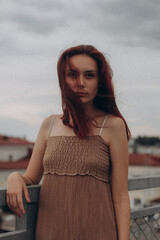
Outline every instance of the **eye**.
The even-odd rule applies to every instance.
[[[93,78],[94,78],[94,74],[92,73],[87,73],[85,74],[86,78],[90,79]]]
[[[76,72],[72,71],[69,71],[67,74],[68,77],[72,78],[76,78],[77,76]]]

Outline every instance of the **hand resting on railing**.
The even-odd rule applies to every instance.
[[[26,197],[27,202],[30,202],[30,198],[26,184],[31,184],[29,179],[28,179],[23,176],[18,172],[12,172],[14,173],[10,174],[7,180],[7,184],[6,199],[8,207],[19,217],[23,216],[21,215],[26,213],[24,208],[22,196],[24,192],[25,199]]]

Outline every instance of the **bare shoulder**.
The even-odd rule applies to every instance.
[[[112,128],[112,130],[124,130],[125,128],[125,124],[122,118],[112,115],[109,115],[108,118],[108,122],[107,120],[108,124],[107,124],[109,128]]]
[[[54,114],[50,115],[43,119],[42,124],[44,128],[48,128],[50,125],[53,118],[54,116],[55,118],[55,122],[60,120],[62,116],[62,114]]]
[[[52,119],[54,115],[53,113],[52,115],[48,116],[45,118],[43,120],[41,124],[41,128],[44,130],[50,129],[49,128],[50,124]]]
[[[102,133],[104,139],[107,144],[111,145],[113,142],[122,141],[122,139],[127,139],[126,128],[125,124],[122,118],[109,114],[103,131],[103,135]]]
[[[57,115],[53,114],[51,115],[50,115],[43,119],[42,124],[41,122],[40,132],[39,132],[42,137],[46,140],[47,140],[49,131],[50,129],[51,122],[54,116],[55,116],[55,120],[59,118],[60,115]]]

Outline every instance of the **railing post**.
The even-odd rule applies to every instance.
[[[38,204],[40,189],[41,186],[39,185],[31,185],[33,186],[28,186],[29,195],[30,195],[31,202],[29,204],[25,199],[23,194],[23,202],[25,210],[25,214],[22,214],[22,216],[20,219],[16,214],[16,220],[15,231],[11,232],[5,233],[0,234],[0,239],[7,240],[17,240],[21,239],[26,240],[34,240],[36,223],[37,220]],[[1,190],[1,197],[0,206],[6,206],[6,189],[2,189],[4,190]]]
[[[20,219],[16,214],[16,223],[15,230],[26,230],[31,229],[35,230],[37,217],[38,205],[38,203],[34,203],[30,202],[32,203],[25,203],[24,206],[25,210],[25,214],[22,214],[22,216]]]
[[[34,186],[29,186],[28,189],[29,194],[31,201],[30,203],[27,202],[23,194],[23,201],[25,210],[25,214],[22,214],[22,216],[20,219],[16,214],[16,229],[14,230],[25,230],[32,229],[34,235],[36,225],[37,217],[38,208],[38,204],[40,189],[40,185],[32,185]],[[35,190],[36,188],[36,192]]]

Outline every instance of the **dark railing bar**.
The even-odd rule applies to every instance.
[[[13,232],[1,233],[0,236],[0,240],[15,240],[19,239],[28,240],[34,240],[33,235],[33,230],[29,230],[31,229],[27,230],[18,230]]]
[[[136,190],[146,189],[153,188],[160,188],[160,175],[155,175],[157,176],[153,175],[155,176],[148,176],[129,178],[128,181],[128,189],[129,191]]]
[[[41,186],[40,184],[36,184],[38,185],[33,185],[27,186],[30,197],[32,203],[37,202],[39,199],[39,194]],[[0,207],[5,207],[6,205],[6,188],[0,188]],[[23,195],[23,201],[24,203],[28,203],[24,197]]]
[[[142,208],[140,208],[135,210],[131,210],[131,219],[137,218],[150,216],[156,214],[156,213],[160,213],[160,204],[156,204],[158,205]]]
[[[5,207],[6,205],[6,188],[1,188],[0,191],[0,207]]]

